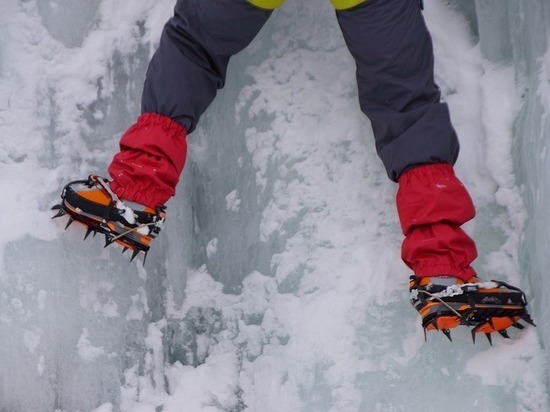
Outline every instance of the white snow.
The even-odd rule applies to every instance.
[[[89,362],[104,354],[104,349],[101,347],[96,347],[91,344],[89,340],[89,331],[85,328],[84,328],[80,337],[78,341],[77,346],[78,353],[82,360]]]
[[[546,43],[527,29],[530,20],[544,34],[543,0],[517,6],[503,1],[514,19],[513,60],[485,55],[492,45],[477,41],[460,12],[443,0],[426,0],[425,16],[432,33],[436,54],[436,75],[463,146],[456,171],[470,191],[478,209],[478,217],[465,228],[476,238],[480,255],[475,266],[483,278],[506,280],[525,289],[538,327],[513,332],[510,342],[494,335],[492,348],[481,336],[474,347],[468,330],[454,330],[452,344],[441,334],[429,333],[426,344],[418,316],[408,301],[408,270],[399,259],[401,236],[394,205],[395,185],[388,180],[375,152],[370,124],[358,108],[354,63],[346,49],[328,1],[289,0],[276,13],[247,50],[233,59],[225,88],[189,139],[189,160],[175,199],[168,204],[167,223],[151,250],[145,268],[96,238],[81,242],[85,230],[74,225],[64,232],[65,221],[49,219],[64,184],[92,173],[104,175],[122,132],[137,117],[144,73],[164,23],[173,10],[173,0],[127,2],[120,0],[3,0],[0,21],[0,188],[4,194],[0,255],[0,410],[19,411],[272,411],[534,411],[549,411],[546,345],[550,334],[544,322],[550,286],[545,279],[548,187],[546,145],[550,108],[549,53]],[[478,1],[479,25],[495,33],[500,31]]]

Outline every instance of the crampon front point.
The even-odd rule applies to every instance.
[[[64,188],[61,195],[61,203],[51,207],[58,212],[51,218],[57,218],[65,215],[69,217],[65,230],[75,221],[84,225],[86,229],[84,240],[91,234],[95,235],[100,232],[105,238],[105,247],[115,243],[123,247],[122,253],[128,250],[132,250],[131,262],[140,252],[144,252],[144,262],[152,240],[158,235],[162,228],[166,216],[164,208],[153,209],[132,204],[132,209],[115,195],[109,187],[109,181],[98,176],[90,175],[87,180],[79,180],[68,183]]]
[[[443,277],[419,278],[411,275],[410,284],[410,301],[421,315],[425,336],[427,331],[436,330],[442,332],[452,341],[450,329],[463,325],[470,328],[474,344],[477,333],[484,333],[492,346],[492,332],[497,332],[505,338],[510,338],[506,330],[511,327],[521,329],[525,327],[520,321],[536,326],[526,309],[527,301],[524,293],[518,288],[501,281],[482,281],[474,277],[467,282],[458,279]]]

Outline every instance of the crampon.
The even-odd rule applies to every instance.
[[[463,325],[470,328],[474,344],[478,333],[484,333],[492,346],[492,333],[497,332],[506,339],[510,338],[507,331],[510,327],[521,329],[525,327],[520,321],[536,326],[526,310],[527,301],[524,293],[518,288],[501,281],[482,281],[474,277],[467,282],[455,278],[443,277],[419,278],[411,275],[410,282],[410,301],[421,315],[425,338],[427,331],[435,330],[443,332],[452,342],[450,329]]]
[[[144,207],[131,208],[117,197],[111,190],[109,186],[109,181],[98,176],[90,175],[88,179],[70,182],[64,188],[61,195],[62,202],[51,208],[57,212],[52,218],[68,215],[69,219],[66,225],[65,230],[75,221],[84,225],[86,229],[84,240],[91,234],[102,233],[105,237],[105,247],[115,243],[123,247],[122,253],[128,250],[132,250],[131,262],[140,252],[144,253],[143,264],[149,250],[151,241],[159,234],[165,219],[164,207],[155,209]]]

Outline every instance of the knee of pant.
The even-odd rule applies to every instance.
[[[249,2],[250,3],[259,8],[260,8],[268,10],[273,10],[280,6],[284,3],[285,0],[248,0]]]
[[[344,10],[348,10],[366,2],[368,0],[330,0],[334,8],[341,11]]]

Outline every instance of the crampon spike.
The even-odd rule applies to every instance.
[[[439,331],[439,328],[435,319],[432,320],[426,324],[426,328],[430,326],[431,325],[433,326],[435,330]]]
[[[65,227],[65,230],[67,230],[70,225],[74,222],[74,219],[73,218],[69,218],[69,219]]]
[[[121,253],[122,254],[124,254],[128,249],[129,251],[129,248],[125,246],[124,248],[123,246],[123,249]]]
[[[144,252],[144,255],[142,264],[145,265],[145,263],[147,256],[148,252],[146,252],[148,251]]]
[[[476,326],[475,325],[471,331],[472,337],[474,343],[475,345],[476,335],[481,328],[486,324],[483,323],[478,323]]]
[[[491,346],[493,345],[492,340],[491,334],[489,333],[485,333],[485,335],[487,338]]]
[[[426,327],[423,327],[425,342],[427,342],[427,331]]]
[[[514,327],[520,330],[524,329],[525,327],[525,326],[517,322],[515,322],[511,325]]]
[[[443,329],[442,332],[452,343],[451,333],[449,329]]]
[[[105,234],[105,243],[104,248],[105,248],[112,244],[113,242],[108,234]]]
[[[138,249],[134,249],[132,255],[130,259],[130,262],[132,262],[139,253],[139,250]]]
[[[84,238],[84,242],[90,234],[90,233],[94,232],[94,236],[95,234],[95,229],[94,229],[90,227],[87,228]]]
[[[53,217],[52,215],[52,219],[58,218],[65,215],[67,213],[62,209],[60,209]]]
[[[499,330],[498,332],[502,337],[506,339],[510,339],[510,337],[507,332],[506,330]]]
[[[533,321],[529,315],[528,313],[523,313],[525,314],[521,315],[521,319],[528,323],[529,324],[536,327],[535,323]]]
[[[61,205],[57,204],[52,207],[51,210],[57,210],[57,213],[51,218],[54,219],[63,216],[66,214],[65,210],[63,209]]]

